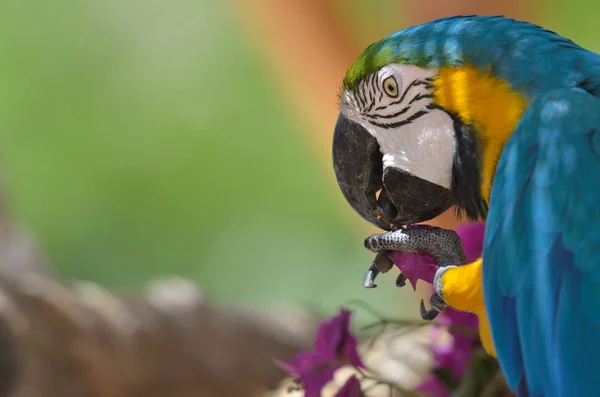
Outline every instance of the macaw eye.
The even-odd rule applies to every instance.
[[[392,76],[390,76],[383,81],[383,88],[387,95],[393,98],[397,97],[398,95],[398,85],[396,79]]]

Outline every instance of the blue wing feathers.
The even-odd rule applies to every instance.
[[[523,365],[517,325],[516,320],[516,306],[514,297],[505,299],[498,299],[485,304],[488,312],[500,313],[505,321],[495,326],[502,327],[502,329],[495,332],[494,337],[494,343],[498,346],[503,346],[502,356],[503,360],[501,365],[507,366],[513,370],[504,372],[508,383],[513,390],[520,384],[523,379]]]
[[[539,334],[539,325],[541,320],[539,311],[537,311],[535,306],[534,291],[531,287],[520,293],[516,299],[516,319],[519,338],[522,342],[520,345],[523,359],[523,366],[527,378],[542,379],[546,378],[548,371],[546,367],[547,361],[544,348],[544,340]],[[529,394],[535,396],[544,395],[543,385],[535,383],[529,383]]]
[[[581,89],[559,89],[536,98],[524,115],[517,129],[505,147],[498,165],[491,196],[484,248],[483,282],[486,305],[498,358],[505,371],[510,386],[522,396],[557,397],[583,397],[600,395],[597,384],[600,377],[600,136],[600,100]]]
[[[539,92],[559,87],[567,87],[580,86],[591,92],[600,91],[600,61],[597,55],[580,47],[568,39],[535,25],[495,16],[465,16],[458,18],[443,18],[429,23],[411,27],[395,33],[377,44],[377,51],[391,51],[393,61],[402,63],[423,62],[429,67],[457,66],[467,64],[471,64],[496,76],[510,83],[513,89],[524,94],[529,98],[535,98]]]
[[[528,391],[527,386],[527,384],[524,377],[521,382],[519,384],[517,391],[519,397],[541,397],[539,396],[531,396]]]
[[[596,321],[591,319],[581,310],[582,292],[587,281],[584,273],[574,267],[568,267],[565,273],[559,302],[557,308],[557,318],[554,343],[555,344],[557,373],[559,373],[559,387],[564,396],[598,396],[597,384],[598,378],[599,355],[598,336],[599,328]]]

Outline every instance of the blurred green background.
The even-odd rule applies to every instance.
[[[245,31],[230,17],[229,7],[219,0],[102,0],[3,0],[0,4],[0,165],[5,175],[12,213],[32,231],[63,277],[92,280],[113,288],[136,289],[159,275],[184,275],[198,282],[208,294],[225,301],[256,305],[277,302],[307,303],[328,311],[353,297],[380,304],[394,287],[391,278],[375,291],[364,291],[359,284],[372,256],[361,247],[365,233],[339,209],[339,191],[322,175],[332,172],[316,159],[299,114],[283,99],[275,81],[265,71],[264,61],[247,41]],[[541,22],[591,49],[599,49],[600,28],[594,23],[600,5],[591,1],[552,0],[539,6]],[[341,16],[356,27],[356,38],[368,43],[380,38],[369,36],[369,28],[395,16],[383,12],[392,0],[334,2]],[[405,22],[398,18],[397,29]]]

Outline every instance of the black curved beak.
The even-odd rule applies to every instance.
[[[340,114],[335,127],[333,141],[333,165],[338,184],[345,198],[355,211],[372,224],[384,230],[392,230],[400,226],[429,220],[441,214],[453,204],[452,194],[450,190],[417,177],[399,169],[389,167],[384,170],[381,151],[376,139],[363,127]]]
[[[333,165],[338,184],[344,196],[353,209],[367,221],[385,230],[391,230],[390,226],[377,212],[377,192],[383,187],[383,173],[382,156],[376,139],[363,127],[340,114],[336,123],[333,139]]]

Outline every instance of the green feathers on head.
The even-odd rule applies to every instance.
[[[398,63],[409,64],[422,67],[428,67],[433,57],[423,53],[419,54],[418,49],[409,44],[413,41],[408,38],[399,36],[402,32],[398,32],[370,45],[349,68],[343,80],[343,88],[351,90],[364,78],[369,75],[376,72],[383,67],[392,63]]]
[[[393,54],[393,50],[391,45],[385,43],[386,39],[384,39],[369,46],[349,68],[343,80],[343,89],[351,89],[355,88],[359,81],[363,79],[366,76],[374,73],[391,62]]]

